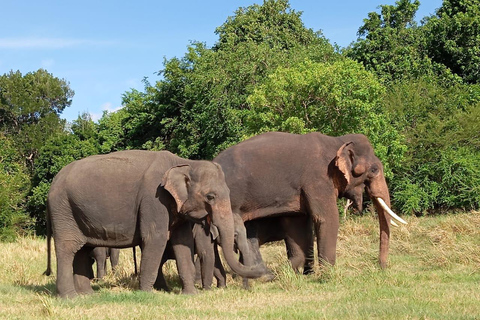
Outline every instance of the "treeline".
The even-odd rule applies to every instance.
[[[258,133],[275,130],[302,133],[317,131],[334,136],[353,132],[367,134],[385,166],[394,206],[401,213],[418,215],[455,210],[479,209],[480,202],[480,0],[445,0],[436,13],[417,24],[414,18],[420,4],[418,0],[398,0],[395,5],[380,5],[380,12],[371,12],[360,27],[357,40],[345,49],[333,45],[320,33],[304,27],[300,13],[291,8],[288,0],[266,0],[263,4],[241,8],[214,32],[220,37],[211,49],[201,42],[192,43],[183,57],[164,60],[159,81],[151,83],[145,78],[143,91],[131,90],[123,94],[124,108],[114,113],[106,113],[95,123],[86,112],[70,124],[60,119],[61,112],[70,105],[74,93],[67,82],[41,70],[24,74],[11,72],[0,77],[0,237],[4,240],[13,240],[16,234],[34,229],[41,235],[45,227],[45,200],[53,177],[67,163],[90,155],[128,149],[169,150],[183,157],[195,159],[210,159],[223,149]]]

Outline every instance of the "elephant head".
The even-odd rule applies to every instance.
[[[406,222],[395,214],[390,208],[390,199],[388,187],[384,175],[383,166],[380,160],[374,154],[373,148],[367,138],[362,135],[352,135],[347,137],[353,139],[345,143],[338,149],[335,160],[335,166],[338,171],[337,187],[340,197],[344,197],[353,201],[354,206],[358,211],[362,211],[363,197],[363,192],[366,190],[378,213],[380,228],[380,250],[379,261],[382,268],[386,267],[389,243],[390,223],[397,225],[390,219],[392,218],[402,223],[406,224]]]
[[[170,168],[165,174],[163,178],[162,185],[172,196],[175,199],[177,211],[180,215],[195,222],[199,222],[208,216],[207,221],[211,221],[218,229],[223,253],[227,262],[233,271],[244,277],[251,278],[257,278],[264,274],[259,268],[251,267],[247,267],[239,263],[234,254],[234,220],[231,207],[230,198],[230,191],[225,181],[224,173],[219,165],[215,163],[206,161],[198,161],[199,165],[181,165]]]

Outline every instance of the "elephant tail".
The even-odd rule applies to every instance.
[[[43,274],[47,276],[51,276],[51,244],[52,232],[51,221],[49,211],[47,208],[46,221],[46,225],[47,231],[46,229],[47,235],[47,268],[45,272]]]
[[[136,246],[133,246],[133,252],[134,268],[135,276],[139,275],[138,274],[137,264],[136,253]]]

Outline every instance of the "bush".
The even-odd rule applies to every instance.
[[[408,148],[405,159],[394,170],[395,178],[391,181],[395,205],[405,212],[420,214],[448,209],[460,209],[467,210],[480,208],[480,135],[480,86],[470,85],[460,85],[445,87],[427,79],[398,83],[390,89],[385,100],[391,113],[396,114],[394,125],[403,133],[408,144]]]
[[[24,209],[24,204],[25,198],[30,186],[30,182],[25,165],[18,154],[13,142],[3,135],[0,135],[0,241],[13,241],[18,233],[25,227],[29,225],[31,221],[26,213]]]

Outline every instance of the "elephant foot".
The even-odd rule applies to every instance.
[[[251,289],[249,280],[248,278],[244,278],[243,281],[243,287],[245,290],[249,290]]]
[[[76,293],[83,295],[90,294],[94,292],[90,284],[90,279],[87,277],[76,275],[74,276],[75,288]]]
[[[191,295],[197,294],[197,292],[196,288],[183,288],[182,290],[182,294]]]
[[[69,290],[71,291],[63,292],[57,292],[57,293],[60,298],[67,299],[72,299],[78,296],[77,292],[74,290]]]

